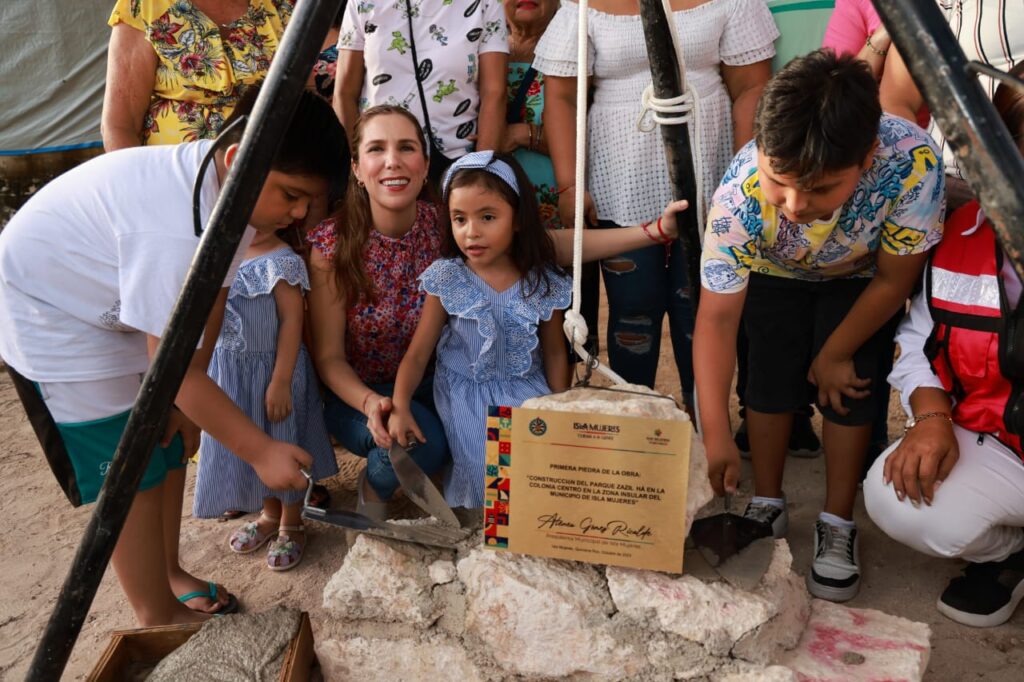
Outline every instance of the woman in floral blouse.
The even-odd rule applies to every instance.
[[[294,7],[292,0],[118,0],[108,22],[112,27],[108,56],[107,83],[102,118],[103,147],[108,151],[131,146],[178,143],[214,137],[233,108],[242,87],[263,80]]]
[[[309,304],[314,362],[328,392],[325,415],[330,432],[349,452],[367,458],[367,466],[360,478],[357,511],[379,519],[386,517],[386,502],[399,487],[386,450],[374,444],[374,431],[385,433],[396,372],[419,320],[423,299],[417,278],[441,253],[437,206],[420,198],[428,175],[427,143],[415,116],[401,107],[381,106],[365,110],[351,129],[353,171],[342,213],[321,223],[306,237],[311,244]],[[432,377],[425,378],[415,395],[412,408],[427,440],[409,453],[428,475],[439,470],[447,459],[448,449],[442,426],[433,405]]]

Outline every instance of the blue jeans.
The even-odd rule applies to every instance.
[[[325,409],[325,418],[329,431],[339,443],[352,453],[367,459],[367,478],[374,491],[384,500],[389,500],[400,485],[391,465],[387,449],[379,447],[367,427],[367,417],[328,391]],[[414,394],[411,404],[411,412],[427,441],[410,450],[411,457],[427,475],[432,475],[440,470],[449,459],[448,447],[443,427],[434,407],[432,375],[424,379]],[[368,384],[370,389],[381,395],[392,396],[394,384]]]
[[[642,384],[653,388],[658,366],[663,317],[668,314],[671,340],[682,389],[689,403],[693,393],[692,340],[694,325],[694,314],[691,302],[686,260],[679,240],[674,240],[667,254],[664,246],[655,245],[603,260],[601,266],[609,308],[606,345],[612,369],[631,383]],[[617,227],[614,223],[600,221],[600,227]]]

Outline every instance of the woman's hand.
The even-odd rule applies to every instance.
[[[514,123],[507,126],[501,150],[509,154],[519,148],[528,148],[530,141],[530,128],[528,123]]]
[[[367,427],[373,437],[375,442],[379,447],[390,448],[392,443],[387,427],[393,407],[391,398],[373,394],[364,399],[364,408],[367,419]]]
[[[679,222],[676,217],[678,213],[688,208],[689,204],[687,200],[677,200],[669,203],[664,210],[661,219],[661,223],[660,227],[666,238],[675,240],[679,235]]]
[[[883,471],[884,483],[892,482],[897,498],[901,501],[908,496],[916,506],[922,500],[930,506],[939,484],[947,478],[959,459],[958,444],[950,421],[940,417],[933,417],[917,424],[908,430],[899,445],[886,459]]]
[[[573,229],[575,225],[575,188],[571,187],[560,192],[558,200],[558,207],[559,215],[563,228]],[[597,226],[597,221],[596,206],[588,191],[584,198],[584,226]]]
[[[268,418],[272,422],[279,422],[288,417],[292,410],[292,398],[290,385],[284,381],[271,380],[265,395],[265,405]]]
[[[406,448],[414,444],[414,442],[425,443],[426,440],[421,430],[410,411],[401,409],[394,409],[389,420],[388,429],[389,434],[393,441]]]
[[[167,448],[176,433],[181,433],[184,449],[183,456],[186,460],[191,457],[198,451],[201,431],[197,426],[176,407],[172,407],[168,418],[163,437],[160,442],[160,447]]]
[[[852,357],[833,357],[820,351],[813,361],[807,376],[807,380],[818,387],[818,403],[822,406],[828,406],[840,415],[846,415],[850,410],[842,405],[842,395],[858,400],[867,397],[870,393],[867,388],[871,383],[870,379],[862,379],[857,376]]]

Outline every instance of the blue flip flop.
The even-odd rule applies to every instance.
[[[217,586],[213,581],[208,581],[208,591],[194,591],[177,597],[178,601],[184,604],[188,601],[195,598],[205,597],[219,603]],[[209,612],[199,609],[191,609],[199,613],[204,613],[215,616],[221,616],[237,612],[239,609],[239,604],[235,595],[229,593],[229,601],[218,610],[214,612]]]

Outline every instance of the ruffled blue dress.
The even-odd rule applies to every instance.
[[[497,292],[481,279],[459,258],[437,260],[420,275],[421,289],[438,297],[449,317],[438,343],[434,387],[435,404],[446,434],[453,462],[445,478],[445,497],[450,506],[483,507],[487,409],[489,405],[519,406],[524,400],[551,392],[545,376],[538,336],[538,322],[551,319],[553,311],[567,308],[571,301],[571,280],[552,271],[548,273],[550,288],[546,292],[543,283],[536,292],[526,297],[526,282],[521,280],[504,291]]]
[[[313,456],[313,477],[319,479],[334,475],[338,469],[323,417],[323,407],[312,363],[305,346],[301,346],[292,379],[292,412],[282,422],[271,422],[266,415],[265,396],[275,365],[279,322],[273,290],[278,281],[309,290],[308,274],[302,258],[287,246],[242,262],[229,292],[222,329],[211,358],[208,374],[254,423],[274,439],[298,445]],[[202,436],[192,515],[203,518],[216,517],[228,510],[255,512],[262,508],[264,497],[278,497],[285,505],[301,501],[304,493],[296,491],[271,491],[259,478],[252,467],[229,451],[225,446],[204,432]]]

